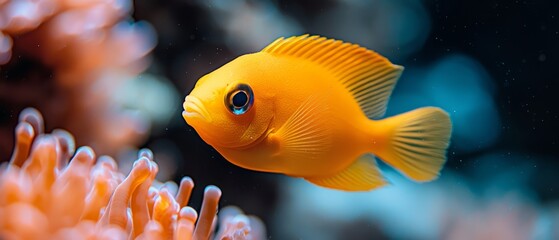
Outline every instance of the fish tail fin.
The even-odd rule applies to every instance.
[[[411,179],[422,182],[434,180],[438,177],[441,169],[446,161],[446,151],[449,144],[452,126],[448,113],[439,108],[431,107],[425,107],[385,119],[377,121],[371,121],[371,129],[373,140],[373,152],[385,162],[398,170]]]

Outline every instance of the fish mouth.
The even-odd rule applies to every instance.
[[[187,119],[190,119],[197,118],[207,122],[211,122],[211,118],[208,111],[204,108],[203,103],[197,98],[193,96],[189,95],[188,97],[187,95],[183,104],[184,111],[182,113],[184,119],[188,121]]]

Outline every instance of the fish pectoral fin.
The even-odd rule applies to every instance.
[[[327,112],[330,110],[324,100],[315,95],[311,95],[305,100],[278,131],[270,135],[270,140],[277,143],[279,154],[287,158],[302,159],[309,159],[316,158],[327,152],[330,148],[332,144],[331,136],[331,130],[327,123]]]
[[[383,176],[379,169],[373,156],[369,154],[366,154],[357,159],[351,166],[332,176],[324,177],[306,177],[305,179],[310,182],[319,186],[333,189],[349,191],[366,191],[388,185],[388,181]]]

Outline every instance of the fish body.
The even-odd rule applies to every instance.
[[[185,99],[183,117],[200,135],[202,139],[212,146],[230,162],[247,169],[284,174],[305,179],[320,186],[349,191],[360,191],[374,189],[386,184],[373,156],[377,156],[413,180],[428,181],[436,178],[445,161],[445,155],[450,136],[451,124],[447,113],[437,108],[424,108],[386,119],[378,120],[385,112],[388,99],[404,67],[393,64],[378,54],[357,45],[316,36],[303,35],[286,39],[280,38],[261,51],[239,57],[200,79],[193,90]]]

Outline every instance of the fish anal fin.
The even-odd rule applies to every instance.
[[[315,95],[311,95],[302,103],[281,127],[275,132],[270,134],[269,140],[276,145],[279,152],[283,157],[296,160],[315,159],[326,153],[330,149],[332,142],[331,128],[327,125],[328,114],[329,108],[323,99]]]
[[[356,44],[345,43],[341,41],[317,36],[311,36],[307,35],[287,38],[279,38],[261,51],[279,56],[289,56],[308,60],[317,64],[325,68],[325,70],[330,71],[351,94],[355,98],[365,115],[372,119],[380,118],[385,114],[387,103],[394,87],[403,70],[402,66],[392,64],[389,60],[375,52],[367,49]]]
[[[306,180],[316,185],[328,188],[347,191],[366,191],[382,187],[389,184],[380,171],[373,156],[369,154],[366,154],[357,159],[351,166],[332,176],[324,177],[305,177]]]

